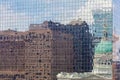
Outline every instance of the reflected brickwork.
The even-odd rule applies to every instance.
[[[112,65],[113,67],[113,80],[120,80],[120,62],[118,61],[114,61]]]
[[[0,34],[0,71],[4,74],[0,74],[7,78],[5,79],[9,78],[10,75],[12,80],[13,77],[15,80],[19,80],[15,75],[18,75],[19,78],[21,74],[22,75],[20,80],[23,80],[22,78],[24,78],[26,80],[56,80],[56,75],[61,72],[88,72],[92,70],[92,55],[93,55],[91,47],[92,45],[92,38],[90,32],[89,34],[89,29],[87,23],[83,22],[80,24],[75,24],[63,25],[59,23],[55,23],[51,21],[47,21],[42,24],[32,24],[30,25],[30,29],[29,31],[21,32],[11,30],[1,31]],[[0,79],[1,79],[5,80],[1,75]],[[11,72],[11,74],[8,74],[6,75],[7,72]],[[85,46],[90,46],[88,47]]]

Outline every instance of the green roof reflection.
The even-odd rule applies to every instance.
[[[111,41],[107,41],[101,40],[100,44],[99,42],[96,48],[95,46],[95,53],[98,54],[113,53],[112,52],[112,42]]]

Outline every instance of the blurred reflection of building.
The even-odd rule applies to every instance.
[[[53,31],[52,31],[49,29],[41,29],[39,30],[32,30],[25,32],[18,32],[9,30],[7,31],[2,31],[0,35],[1,35],[0,38],[0,65],[1,77],[0,75],[1,80],[5,80],[8,79],[10,80],[16,78],[17,80],[23,80],[24,79],[29,80],[33,79],[37,80],[41,79],[42,80],[52,80],[56,77],[54,75],[58,72],[64,71],[71,72],[73,71],[73,39],[72,35],[64,33]],[[18,78],[16,77],[20,77],[20,79]]]
[[[114,61],[112,65],[113,65],[113,80],[120,80],[120,62],[118,61]]]
[[[74,65],[73,69],[74,67],[74,72],[88,72],[92,71],[93,58],[92,43],[92,36],[90,32],[89,31],[89,27],[86,22],[82,21],[79,19],[80,20],[75,20],[71,22],[70,23],[70,24],[65,25],[58,23],[57,23],[50,21],[45,21],[43,24],[37,25],[32,26],[31,24],[30,29],[31,30],[44,28],[48,28],[54,31],[61,31],[63,33],[69,34],[73,35],[73,45],[74,55],[74,59],[73,63]]]
[[[9,80],[13,79],[22,80],[26,79],[27,80],[56,80],[56,75],[61,72],[88,72],[92,71],[92,62],[93,54],[91,49],[92,47],[92,36],[89,32],[89,27],[86,22],[82,22],[79,24],[77,24],[79,21],[75,24],[71,24],[65,25],[59,23],[55,23],[51,21],[46,21],[42,24],[31,24],[30,27],[29,31],[21,32],[14,31],[12,30],[0,31],[0,72],[1,70],[0,76],[0,80],[4,80],[9,79]]]
[[[114,34],[113,37],[113,61],[120,61],[120,37],[119,36]]]
[[[113,34],[113,62],[112,66],[113,64],[113,70],[112,68],[113,72],[113,80],[120,80],[120,39],[119,35]]]
[[[106,41],[101,41],[103,42],[99,43],[97,48],[100,48],[99,49],[99,50],[97,49],[95,54],[94,59],[94,64],[93,71],[91,72],[77,73],[66,73],[62,72],[57,75],[57,79],[60,80],[112,80],[112,42]]]
[[[25,76],[24,77],[25,63],[25,44],[23,40],[21,39],[20,39],[19,35],[23,33],[22,32],[18,32],[11,30],[7,30],[5,31],[0,31],[0,80],[17,80],[15,79],[20,80],[24,80]]]
[[[84,74],[80,73],[81,74],[77,73],[61,73],[57,75],[58,80],[112,80],[112,14],[111,10],[104,11],[100,10],[97,10],[93,11],[93,16],[94,20],[95,20],[93,25],[91,26],[95,27],[95,29],[93,34],[94,38],[93,41],[94,49],[93,47],[95,55],[94,56],[94,65],[93,69],[91,73],[82,73]]]
[[[30,30],[33,30],[38,29],[38,30],[42,28],[49,29],[53,30],[51,31],[59,32],[63,33],[70,34],[73,36],[73,49],[72,47],[73,51],[73,64],[71,69],[74,70],[71,72],[88,72],[92,71],[92,66],[93,62],[92,64],[93,60],[92,62],[93,58],[92,45],[92,36],[89,31],[89,27],[86,22],[81,22],[81,20],[79,25],[79,21],[75,22],[74,20],[74,24],[62,25],[64,24],[57,23],[50,21],[46,21],[42,24],[38,25],[35,24],[34,26],[34,24],[30,26]],[[56,69],[55,71],[51,71],[54,72],[57,76],[58,72]],[[60,64],[59,62],[56,64]],[[64,71],[67,72],[69,71]],[[89,47],[86,47],[87,46]],[[62,73],[62,70],[61,71]]]
[[[94,43],[96,47],[97,45],[101,40],[101,39],[104,35],[107,36],[111,41],[112,37],[113,27],[112,19],[113,21],[112,16],[112,10],[109,10],[105,9],[106,11],[101,10],[97,9],[99,10],[94,10],[93,12],[94,24],[91,26],[94,27]],[[104,28],[103,26],[104,24]],[[104,29],[105,31],[103,31]],[[104,34],[102,33],[104,32]]]
[[[63,33],[62,33],[59,31],[53,31],[49,29],[43,28],[42,29],[34,30],[30,30],[28,34],[26,35],[30,38],[25,39],[26,52],[25,57],[26,57],[25,70],[26,74],[25,76],[27,80],[35,79],[36,80],[54,80],[56,79],[55,75],[59,72],[63,71],[68,72],[72,72],[73,70],[73,36],[69,34]]]

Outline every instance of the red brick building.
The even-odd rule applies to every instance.
[[[113,80],[120,80],[120,62],[116,61],[114,61],[112,65],[113,67],[112,71],[113,69],[112,73],[113,71]]]
[[[73,71],[73,42],[72,38],[73,39],[72,35],[60,32],[49,30],[51,29],[40,29],[38,30],[32,30],[24,32],[18,32],[9,30],[7,31],[2,31],[0,37],[0,69],[1,73],[9,72],[14,73],[15,73],[11,79],[14,78],[15,75],[18,74],[20,75],[21,73],[25,75],[20,79],[17,80],[23,80],[22,78],[28,80],[55,80],[56,78],[57,73],[62,72],[60,71],[71,72]],[[4,76],[6,75],[6,78],[2,79],[3,80],[7,79],[8,78],[6,74],[1,74]],[[9,73],[8,75],[10,76]]]
[[[89,32],[89,27],[86,22],[82,22],[79,24],[77,23],[73,25],[71,24],[67,25],[63,25],[59,23],[49,22],[46,21],[42,24],[31,24],[30,27],[29,31],[20,32],[11,30],[1,31],[0,32],[0,72],[0,79],[3,80],[9,79],[10,80],[25,80],[56,80],[56,75],[61,72],[90,72],[92,69],[93,56],[92,47],[92,36]]]

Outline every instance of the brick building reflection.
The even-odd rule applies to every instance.
[[[56,75],[61,72],[88,72],[92,71],[93,55],[92,48],[92,36],[89,31],[89,27],[86,22],[82,22],[78,21],[67,25],[64,25],[59,23],[55,23],[51,21],[45,21],[44,23],[40,24],[31,24],[29,30],[30,31],[20,32],[11,30],[1,31],[0,32],[0,80],[12,79],[17,80],[56,80]]]

